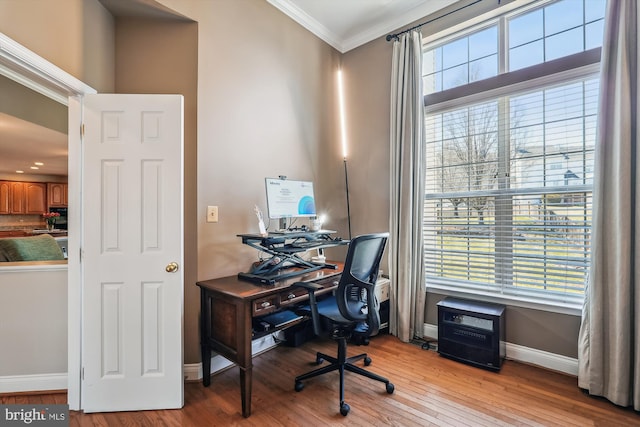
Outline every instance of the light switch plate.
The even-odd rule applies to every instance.
[[[218,206],[208,206],[207,209],[207,222],[217,223],[218,221]]]

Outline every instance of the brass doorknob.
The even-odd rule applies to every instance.
[[[165,269],[167,273],[173,273],[177,271],[178,271],[179,266],[178,265],[176,262],[172,262],[168,264]]]

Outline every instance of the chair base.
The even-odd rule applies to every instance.
[[[341,337],[337,339],[338,343],[338,356],[334,357],[320,352],[316,353],[316,363],[320,364],[326,359],[330,364],[296,377],[295,380],[295,390],[299,392],[304,388],[302,381],[337,370],[340,375],[340,411],[343,416],[347,415],[350,409],[349,405],[344,402],[344,376],[345,370],[358,374],[385,384],[387,393],[391,394],[394,390],[394,385],[387,379],[383,377],[359,367],[353,363],[364,359],[364,365],[367,366],[372,362],[366,353],[361,354],[347,358],[346,353],[347,348],[346,343],[346,338]]]

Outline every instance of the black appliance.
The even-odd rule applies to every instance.
[[[504,305],[448,297],[438,303],[438,351],[440,355],[479,367],[495,371],[500,370],[502,362],[505,356],[505,330]]]
[[[68,229],[67,208],[65,207],[50,207],[48,212],[54,213],[58,213],[60,216],[56,219],[55,228],[57,229],[66,230]]]

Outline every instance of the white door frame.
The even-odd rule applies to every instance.
[[[68,403],[71,410],[80,410],[81,358],[81,340],[82,312],[80,256],[80,237],[82,216],[81,207],[81,149],[82,97],[86,94],[95,94],[97,91],[8,37],[0,32],[0,74],[5,76],[68,107],[69,126],[68,133],[69,148],[68,173],[68,205],[76,214],[71,216],[68,225],[69,234],[68,251]]]

